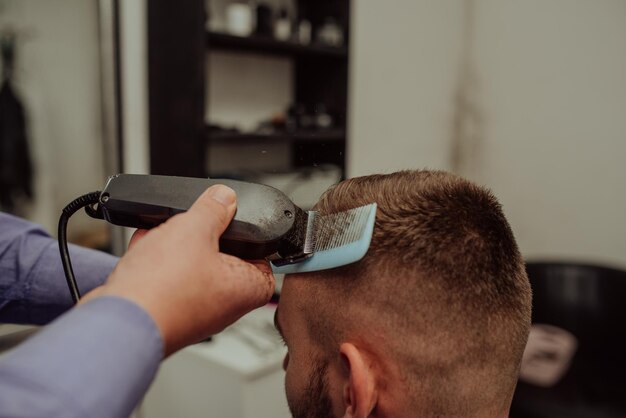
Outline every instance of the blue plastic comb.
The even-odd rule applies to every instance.
[[[373,203],[368,205],[330,215],[319,215],[315,212],[309,212],[309,222],[313,223],[308,228],[311,232],[307,237],[307,241],[305,245],[305,251],[314,254],[303,261],[291,264],[277,266],[271,263],[272,271],[279,274],[285,274],[311,272],[334,268],[353,263],[363,258],[369,248],[375,223],[377,204]]]

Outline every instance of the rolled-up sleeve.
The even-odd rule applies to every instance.
[[[0,358],[0,418],[37,417],[66,417],[125,418],[129,416],[148,388],[155,375],[163,355],[163,344],[158,328],[150,316],[136,304],[119,297],[100,297],[92,300],[68,312],[18,347]]]
[[[64,273],[60,259],[57,241],[49,236],[40,226],[7,214],[0,213],[0,322],[10,323],[43,325],[55,319],[73,305],[67,286]],[[103,283],[116,265],[118,259],[106,253],[70,245],[70,253],[79,288],[83,294]]]

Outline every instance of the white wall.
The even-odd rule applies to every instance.
[[[353,22],[353,38],[349,170],[351,175],[426,166],[449,169],[453,141],[458,141],[466,152],[459,172],[493,189],[501,200],[526,258],[571,258],[626,266],[626,165],[622,160],[626,152],[626,3],[618,0],[584,1],[556,0],[551,1],[503,2],[496,0],[459,2],[401,1],[390,5],[366,0],[356,0]],[[464,17],[469,4],[470,40],[466,39],[468,21]],[[460,107],[456,88],[465,94]],[[470,88],[463,89],[463,80],[472,82]],[[454,130],[460,116],[462,129]]]
[[[503,202],[522,248],[528,257],[564,257],[616,263],[626,267],[626,165],[623,161],[626,156],[626,2],[618,0],[586,1],[553,0],[549,1],[502,2],[495,0],[480,0],[476,12],[476,61],[481,82],[486,123],[485,141],[479,180],[491,186]]]
[[[0,31],[12,27],[22,34],[18,44],[16,68],[16,86],[28,115],[30,147],[36,170],[35,189],[37,198],[29,217],[42,224],[51,232],[55,233],[59,214],[64,206],[77,196],[101,188],[104,180],[102,151],[102,139],[98,43],[97,1],[73,0],[5,0],[0,3]],[[77,215],[72,221],[70,233],[75,233],[89,225],[90,219]]]
[[[444,168],[449,167],[448,143],[455,85],[459,66],[463,12],[462,4],[455,0],[432,1],[398,0],[393,3],[367,0],[356,0],[352,2],[349,113],[348,176],[426,166]]]

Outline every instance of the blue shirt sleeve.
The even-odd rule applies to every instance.
[[[52,238],[38,225],[4,213],[0,213],[0,322],[10,323],[44,325],[59,316],[73,305],[69,292],[59,255],[58,242]],[[103,283],[116,265],[118,258],[105,253],[70,245],[70,252],[73,268],[82,295]]]
[[[62,417],[127,418],[147,390],[155,375],[163,355],[163,344],[158,328],[150,316],[137,305],[123,298],[109,296],[96,298],[68,312],[14,350],[0,358],[0,418],[8,417],[15,418]]]

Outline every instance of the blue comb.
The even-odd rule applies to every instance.
[[[313,211],[309,212],[309,224],[307,228],[307,237],[305,245],[305,252],[314,254],[300,262],[278,266],[270,262],[273,273],[282,274],[303,273],[330,269],[353,263],[364,257],[370,245],[376,217],[376,202],[361,207],[329,215],[319,215]]]

